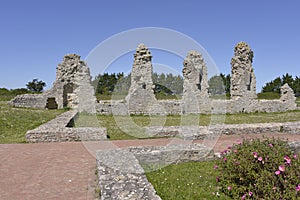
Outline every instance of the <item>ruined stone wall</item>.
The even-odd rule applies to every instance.
[[[26,141],[31,143],[44,142],[60,142],[83,141],[98,141],[107,139],[107,132],[106,128],[100,127],[78,127],[76,128],[72,127],[74,121],[78,114],[78,111],[68,111],[58,116],[54,119],[32,130],[26,131]]]
[[[24,95],[19,95],[17,96],[8,103],[9,105],[19,107],[36,108],[45,108],[47,102],[47,98],[44,95],[40,94],[22,94]]]
[[[81,60],[79,55],[73,54],[67,54],[64,58],[62,63],[58,64],[56,74],[56,79],[51,89],[44,92],[45,93],[32,95],[33,94],[20,95],[16,97],[10,101],[10,105],[14,106],[27,107],[42,108],[46,108],[47,98],[54,98],[58,108],[68,107],[76,109],[81,112],[96,113],[95,104],[96,106],[96,99],[94,93],[94,89],[91,85],[91,78],[90,74],[89,69],[85,63]]]
[[[153,71],[152,62],[151,63],[152,58],[151,54],[147,47],[143,44],[139,44],[134,55],[134,60],[132,68],[131,77],[131,85],[128,94],[125,99],[128,105],[128,109],[130,113],[139,114],[149,112],[152,108],[152,107],[156,102],[156,100],[153,89],[154,87],[152,79],[152,75]]]
[[[231,61],[231,87],[230,91],[231,95],[231,99],[236,100],[242,98],[249,100],[255,99],[257,98],[256,91],[256,78],[253,70],[252,63],[254,55],[253,52],[249,46],[249,45],[244,42],[240,42],[235,46],[234,51],[234,56]]]
[[[184,79],[183,86],[182,108],[184,114],[193,113],[206,112],[210,110],[209,105],[210,101],[209,100],[208,87],[207,68],[201,54],[194,50],[189,52],[186,58],[183,63],[183,71],[182,69]]]

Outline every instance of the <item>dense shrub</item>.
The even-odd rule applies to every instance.
[[[244,140],[243,142],[230,147],[221,153],[221,158],[217,162],[214,168],[217,170],[219,175],[216,178],[220,190],[227,195],[235,199],[299,199],[300,195],[300,160],[298,155],[293,153],[288,146],[287,141],[276,139],[265,139],[261,140],[257,139],[253,140]]]

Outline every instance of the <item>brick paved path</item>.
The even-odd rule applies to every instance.
[[[191,142],[189,141],[182,141],[178,139],[153,139],[149,140],[111,141],[102,142],[76,143],[58,143],[36,144],[4,144],[0,145],[0,200],[26,200],[59,199],[68,200],[95,199],[95,181],[96,177],[95,172],[95,159],[94,155],[95,151],[100,149],[119,148],[130,146],[157,145],[165,145],[171,143]],[[228,136],[224,135],[218,141],[214,149],[218,152],[235,142],[244,138],[262,137],[262,135],[234,135]],[[287,138],[291,141],[300,141],[300,135],[268,134],[263,134],[267,136],[274,136],[283,138]],[[203,141],[195,141],[194,142],[200,143]]]

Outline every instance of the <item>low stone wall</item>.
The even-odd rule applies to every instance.
[[[107,140],[107,133],[106,128],[82,127],[77,128],[73,128],[74,121],[78,113],[75,111],[68,111],[58,116],[54,119],[40,126],[35,129],[27,131],[26,136],[26,142],[55,142],[78,141],[92,141]]]
[[[46,105],[47,101],[47,99],[45,95],[41,94],[22,94],[24,95],[19,95],[17,96],[8,103],[9,105],[19,107],[36,108],[40,108],[44,109]]]
[[[102,151],[97,151],[97,164],[99,185],[101,192],[100,200],[122,200],[126,199],[131,200],[141,199],[146,200],[159,200],[161,199],[156,193],[151,183],[147,179],[145,172],[141,165],[157,165],[161,166],[173,163],[177,163],[189,161],[201,161],[214,158],[211,150],[200,144],[192,144],[186,145],[182,144],[156,147],[158,146],[138,147],[132,147],[125,149],[118,149]]]
[[[300,134],[300,122],[288,122],[284,123],[267,123],[245,124],[228,124],[208,126],[172,126],[166,127],[158,126],[146,127],[146,134],[150,137],[177,137],[181,138],[185,140],[202,140],[209,136],[225,134],[227,135],[240,134],[248,134],[271,133],[276,133],[280,132],[290,134]]]
[[[298,108],[295,102],[291,101],[273,100],[254,100],[248,101],[240,99],[241,100],[211,100],[204,104],[199,104],[199,106],[194,108],[194,110],[189,110],[189,112],[183,111],[183,104],[181,100],[159,100],[151,107],[149,107],[148,112],[142,113],[128,112],[128,106],[125,101],[117,101],[113,100],[109,101],[100,101],[96,106],[96,111],[98,114],[111,115],[143,114],[173,115],[177,115],[193,113],[209,114],[240,113],[267,112],[267,113],[274,112],[283,112],[293,110],[297,110]]]

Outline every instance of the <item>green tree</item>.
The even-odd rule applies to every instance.
[[[225,94],[225,88],[223,79],[221,75],[216,75],[212,77],[211,77],[208,82],[209,86],[209,93],[212,95],[216,95]]]
[[[209,93],[213,95],[222,94],[227,93],[225,94],[229,94],[230,92],[230,84],[231,78],[229,74],[227,75],[221,73],[218,75],[216,75],[210,78],[208,82],[209,84]]]
[[[46,86],[46,83],[42,81],[37,79],[33,79],[33,80],[27,83],[26,85],[27,89],[33,92],[41,92],[43,91],[45,86]]]

